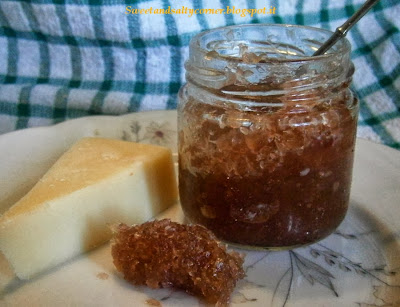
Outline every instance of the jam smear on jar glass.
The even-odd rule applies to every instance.
[[[203,33],[193,39],[187,64],[187,84],[181,89],[178,113],[179,139],[179,184],[181,204],[186,217],[192,222],[204,225],[222,240],[247,247],[276,249],[293,248],[318,241],[333,232],[343,219],[348,209],[357,123],[358,102],[349,88],[354,69],[349,57],[350,48],[347,41],[343,41],[334,48],[331,54],[319,57],[309,57],[318,41],[323,42],[330,32],[306,27],[270,25],[253,25],[222,28]],[[255,40],[258,32],[268,37],[268,33],[283,41],[274,45]]]

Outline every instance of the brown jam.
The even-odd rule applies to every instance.
[[[152,288],[161,288],[172,287],[183,289],[188,293],[200,296],[210,303],[220,306],[228,306],[229,300],[238,280],[244,277],[245,273],[242,267],[244,261],[243,256],[235,252],[228,252],[224,245],[220,244],[212,233],[201,225],[183,225],[166,219],[148,222],[130,227],[124,224],[116,226],[112,247],[112,257],[117,270],[123,273],[126,280],[136,285],[146,285]]]
[[[325,105],[309,103],[299,109],[297,105],[287,105],[276,111],[245,112],[224,106],[205,104],[195,100],[189,100],[181,111],[179,143],[179,183],[181,203],[185,214],[190,221],[204,225],[215,233],[221,239],[238,244],[273,248],[278,247],[290,247],[307,244],[321,239],[330,234],[343,220],[348,207],[351,180],[357,118],[346,100],[337,100]]]
[[[350,43],[344,39],[333,46],[325,55],[311,56],[333,33],[321,29],[299,26],[258,24],[254,25],[238,25],[206,31],[194,37],[190,43],[188,59],[185,66],[187,83],[180,89],[178,109],[179,187],[181,205],[186,217],[192,222],[206,226],[220,239],[246,247],[277,249],[293,248],[318,241],[333,232],[345,216],[349,201],[358,112],[358,102],[349,87],[354,70],[350,57]]]

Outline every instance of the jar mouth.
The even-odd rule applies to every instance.
[[[317,28],[293,25],[263,24],[253,24],[249,25],[236,25],[209,30],[199,34],[192,39],[189,50],[189,57],[185,64],[186,72],[186,81],[197,86],[220,95],[228,95],[240,100],[251,100],[266,101],[282,95],[288,98],[288,93],[297,100],[310,95],[321,97],[329,96],[346,87],[350,84],[354,68],[350,58],[350,44],[347,39],[342,39],[333,46],[327,53],[317,56],[312,56],[317,49],[331,36],[332,32]]]
[[[210,60],[219,60],[233,62],[241,62],[260,65],[274,63],[301,63],[320,60],[329,61],[329,58],[338,56],[349,53],[351,48],[349,41],[345,38],[341,39],[324,54],[316,56],[311,55],[334,33],[330,31],[314,27],[285,24],[247,24],[243,25],[236,25],[217,28],[202,32],[193,37],[190,43],[190,47],[195,53],[199,53]]]

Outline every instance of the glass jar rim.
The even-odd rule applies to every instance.
[[[191,50],[194,50],[205,56],[209,56],[210,51],[214,51],[212,49],[208,49],[200,47],[200,41],[205,37],[212,34],[224,31],[228,32],[235,29],[258,28],[283,28],[303,29],[312,32],[326,35],[326,41],[334,32],[325,29],[314,27],[301,25],[285,24],[273,24],[261,23],[259,24],[249,24],[233,25],[215,28],[204,31],[194,36],[191,40],[189,45]],[[263,62],[257,63],[258,65],[267,64],[271,62],[280,63],[302,63],[321,60],[326,61],[333,57],[336,57],[340,54],[350,53],[351,47],[350,43],[346,37],[342,37],[327,53],[316,56],[304,56],[296,58],[271,58],[270,62],[262,63]],[[232,56],[229,60],[235,60]],[[224,56],[218,54],[221,58]]]

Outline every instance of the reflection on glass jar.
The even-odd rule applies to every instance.
[[[246,246],[277,249],[291,248],[318,241],[333,232],[343,219],[348,208],[357,122],[358,102],[349,88],[354,69],[350,59],[350,48],[347,40],[342,40],[323,56],[311,57],[312,53],[330,36],[331,32],[314,28],[283,25],[245,25],[221,28],[201,33],[192,39],[186,69],[187,84],[180,90],[178,112],[179,146],[179,183],[181,203],[185,215],[191,222],[203,224],[214,232],[221,240]]]

